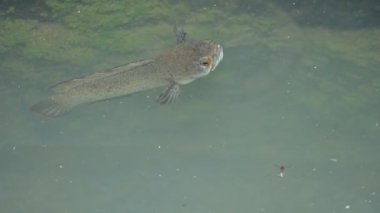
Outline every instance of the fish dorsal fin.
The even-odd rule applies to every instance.
[[[186,32],[180,27],[175,27],[174,29],[176,36],[176,43],[177,45],[185,42],[186,40]]]
[[[153,60],[155,59],[145,59],[147,60],[142,60],[115,67],[111,69],[100,71],[89,75],[60,82],[48,88],[55,92],[59,93],[64,92],[77,86],[88,83],[93,82],[97,80],[115,75],[119,73],[134,69],[135,68],[149,64],[155,61]]]

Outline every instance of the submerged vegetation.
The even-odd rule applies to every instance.
[[[313,42],[320,48],[327,48],[326,53],[339,53],[339,57],[365,65],[371,61],[378,60],[378,53],[379,33],[378,29],[335,31],[329,28],[318,27],[312,28],[304,27],[300,28],[291,18],[291,14],[286,13],[276,6],[275,1],[266,4],[259,0],[247,2],[243,1],[235,1],[227,4],[217,0],[215,4],[187,5],[183,3],[173,3],[169,1],[114,1],[110,2],[105,0],[88,1],[56,0],[46,0],[39,4],[33,5],[38,13],[34,19],[20,18],[18,4],[10,4],[0,12],[0,36],[0,53],[22,49],[21,56],[28,58],[58,62],[77,64],[85,64],[96,60],[99,51],[122,54],[134,53],[152,48],[157,50],[169,45],[173,40],[172,27],[177,24],[184,25],[193,37],[212,37],[223,41],[226,46],[257,45],[274,50],[284,47],[300,48],[307,41]],[[246,9],[237,13],[242,4],[247,4]],[[306,6],[299,11],[310,9]]]
[[[308,91],[302,91],[294,97],[295,101],[312,109],[322,110],[327,103],[335,102],[339,107],[352,106],[362,109],[369,105],[378,104],[377,99],[380,88],[380,77],[370,79],[380,62],[380,29],[375,27],[335,29],[331,27],[332,23],[308,25],[300,22],[304,14],[308,19],[312,18],[304,12],[312,10],[310,8],[320,6],[321,11],[334,12],[333,8],[322,10],[325,4],[321,0],[309,5],[304,3],[284,6],[276,1],[265,1],[259,0],[251,1],[237,0],[232,2],[214,1],[209,3],[194,1],[187,3],[165,0],[143,1],[138,0],[128,1],[84,0],[80,1],[66,0],[47,0],[26,6],[17,1],[4,1],[0,10],[0,57],[18,56],[22,66],[12,60],[1,60],[0,69],[11,72],[15,75],[29,76],[29,79],[38,80],[37,76],[42,76],[55,71],[47,70],[26,74],[28,65],[32,61],[60,64],[69,67],[84,67],[98,63],[99,59],[110,55],[124,59],[124,63],[138,56],[150,55],[174,44],[173,25],[184,25],[192,38],[211,38],[221,42],[225,48],[243,47],[252,47],[252,52],[266,52],[268,59],[267,69],[275,74],[284,75],[281,71],[282,64],[278,62],[279,57],[285,57],[280,53],[289,52],[298,57],[292,75],[305,75],[305,85],[316,85]],[[319,64],[334,66],[330,61],[338,61],[342,64],[353,64],[344,72],[331,71],[328,75],[332,78],[327,78],[319,72]],[[374,11],[365,11],[358,9],[356,17],[369,17]],[[347,89],[349,82],[342,82],[341,78],[357,83],[357,89]],[[22,17],[26,8],[34,13],[29,17]],[[340,94],[341,100],[331,97],[331,93]],[[347,18],[348,14],[340,12],[341,18]],[[351,4],[350,11],[354,8]]]

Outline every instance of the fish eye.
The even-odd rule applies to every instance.
[[[206,58],[202,58],[200,62],[201,65],[209,67],[207,66],[210,66],[211,62],[211,58],[209,57],[204,57]]]

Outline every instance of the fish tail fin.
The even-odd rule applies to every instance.
[[[56,100],[54,100],[50,98],[43,100],[33,105],[29,108],[30,111],[39,113],[47,117],[51,118],[55,118],[60,117],[67,113],[71,108],[70,106],[66,106],[66,105]]]

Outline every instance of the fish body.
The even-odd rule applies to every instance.
[[[185,85],[199,78],[207,75],[216,68],[223,57],[223,51],[222,46],[214,42],[206,40],[198,41],[185,41],[186,32],[178,28],[176,32],[177,40],[177,45],[154,58],[134,62],[104,71],[94,73],[83,77],[62,82],[52,87],[53,94],[49,97],[31,106],[31,110],[42,114],[48,117],[58,117],[66,113],[75,107],[81,104],[105,100],[110,98],[119,97],[154,88],[166,86],[166,89],[157,97],[156,101],[160,103],[169,103],[174,101],[178,96],[180,92],[180,85]]]

